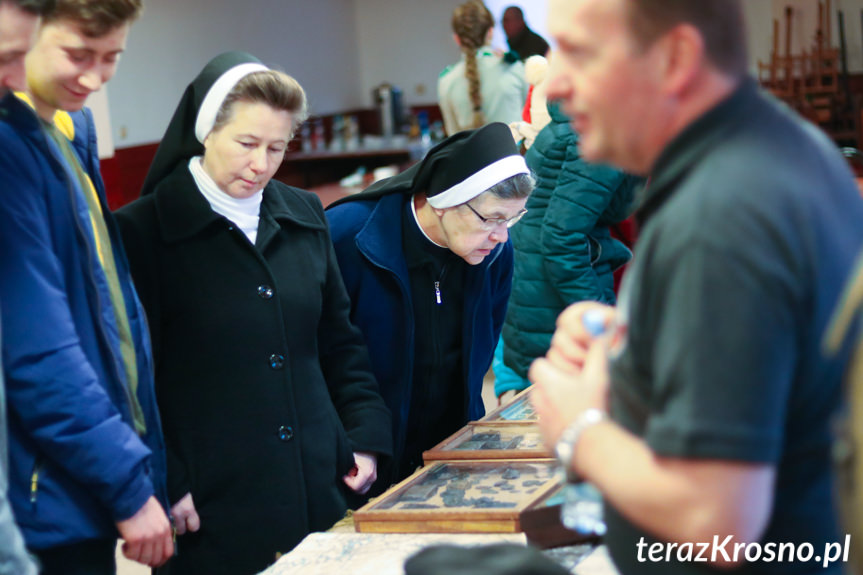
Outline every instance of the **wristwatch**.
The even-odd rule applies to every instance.
[[[586,429],[591,426],[607,419],[607,413],[597,408],[590,408],[581,413],[576,419],[565,428],[555,446],[554,450],[556,457],[566,472],[569,479],[573,474],[571,466],[576,445],[581,436]]]

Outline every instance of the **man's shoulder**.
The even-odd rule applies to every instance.
[[[3,143],[0,150],[8,152],[26,145],[26,138],[39,131],[40,127],[38,116],[13,94],[9,92],[0,102],[0,139]]]
[[[0,173],[0,178],[5,185],[0,186],[0,190],[12,192],[16,185],[11,183],[14,179],[19,183],[25,180],[31,180],[42,179],[51,171],[47,163],[47,148],[38,144],[38,140],[40,129],[37,118],[0,118]],[[35,125],[29,125],[31,120],[35,121]],[[25,115],[30,113],[24,109]]]

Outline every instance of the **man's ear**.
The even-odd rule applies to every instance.
[[[688,24],[680,24],[672,29],[660,40],[663,60],[662,64],[663,84],[667,93],[671,95],[679,95],[689,90],[691,86],[705,65],[705,49],[703,36],[696,28]]]

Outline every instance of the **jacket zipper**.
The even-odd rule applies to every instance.
[[[440,306],[442,303],[441,291],[440,286],[446,274],[447,270],[447,262],[442,267],[439,277],[434,283],[434,288],[435,292],[436,302]]]
[[[93,258],[92,250],[88,250],[87,253],[89,277],[97,295],[96,302],[98,317],[102,318],[104,308],[100,297],[98,297],[99,291],[95,276],[95,262]],[[78,216],[77,209],[78,204],[75,192],[75,188],[71,181],[67,181],[67,187],[73,207],[76,210],[75,217],[76,226],[79,232],[85,240],[85,244],[94,249],[96,248],[88,240],[88,236]],[[108,345],[111,357],[114,374],[119,382],[125,381],[125,378],[120,371],[114,349],[110,344],[110,339],[105,332],[105,328],[102,321],[97,322],[98,328],[104,340]],[[128,405],[130,416],[132,420],[132,427],[134,430],[134,403],[131,390],[127,381],[125,386],[121,384]],[[61,170],[68,177],[69,175],[66,170],[63,161],[60,161]],[[54,159],[59,161],[53,153],[49,144],[48,149]],[[72,149],[74,159],[77,159],[77,153]],[[125,294],[121,287],[121,296],[125,299]],[[98,203],[99,201],[98,190],[95,195]],[[113,244],[106,247],[113,251]],[[74,171],[74,166],[69,167]],[[86,193],[83,189],[81,193]],[[109,243],[111,240],[109,233]],[[137,361],[137,351],[136,353],[136,363]],[[86,197],[84,200],[86,205]],[[89,205],[87,209],[89,213]]]
[[[42,459],[37,458],[34,463],[33,472],[32,470],[30,485],[30,501],[34,506],[37,502],[39,475],[44,464]]]

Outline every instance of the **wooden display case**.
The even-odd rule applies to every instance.
[[[425,464],[435,461],[470,460],[503,460],[553,458],[552,452],[544,447],[537,423],[531,422],[482,423],[472,422],[433,448],[423,453],[423,459]]]
[[[530,387],[518,393],[511,402],[494,410],[478,421],[481,423],[524,422],[536,422],[538,418],[534,409],[530,401]]]
[[[418,471],[354,513],[353,518],[357,531],[371,533],[515,533],[521,531],[519,515],[560,485],[561,479],[552,460],[519,460],[515,461],[460,461],[436,462]]]

